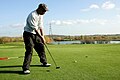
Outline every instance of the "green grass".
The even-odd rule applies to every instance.
[[[120,78],[120,44],[87,44],[89,45],[83,44],[84,45],[79,44],[81,45],[48,45],[49,48],[58,65],[62,68],[56,70],[53,62],[47,51],[46,51],[48,62],[52,64],[52,66],[50,67],[43,67],[39,66],[40,64],[38,56],[33,56],[33,57],[30,69],[31,70],[31,74],[27,75],[23,75],[22,73],[22,69],[21,67],[23,62],[23,58],[14,59],[4,60],[0,60],[0,80],[119,80]],[[0,47],[0,57],[23,56],[25,51],[23,43],[10,43],[8,44],[1,44]],[[36,53],[34,50],[34,55],[36,55]],[[48,71],[49,69],[50,71],[50,72]],[[75,62],[76,61],[78,62]]]

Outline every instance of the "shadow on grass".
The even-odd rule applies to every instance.
[[[17,71],[5,70],[0,70],[0,74],[15,74],[26,75],[22,72],[24,71]],[[14,68],[21,67],[22,69],[22,65],[14,65],[12,66],[0,66],[0,68]],[[39,65],[30,65],[30,67],[43,67],[45,66]],[[47,71],[47,70],[46,69],[46,71]]]
[[[18,67],[22,67],[22,65],[13,65],[11,66],[0,66],[0,68],[13,68]],[[30,67],[43,67],[45,66],[39,65],[30,65]]]
[[[12,71],[6,70],[2,71],[4,70],[0,70],[0,74],[18,74],[22,75],[23,74],[24,76],[23,71]]]

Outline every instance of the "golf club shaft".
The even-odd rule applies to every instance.
[[[46,44],[44,44],[47,50],[53,61],[56,67],[57,67],[57,65],[53,57]]]

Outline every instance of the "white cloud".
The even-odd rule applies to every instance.
[[[24,28],[24,23],[15,23],[17,24],[12,24],[1,26],[0,27],[0,36],[13,36],[11,37],[16,36],[21,36]]]
[[[100,8],[97,4],[93,4],[88,7],[90,8],[82,9],[81,10],[81,11],[86,12],[86,11],[90,11],[92,9],[99,9]]]
[[[18,23],[9,25],[11,27],[18,28],[19,27],[23,28],[24,26],[24,24],[22,23]]]
[[[72,20],[55,20],[57,21],[53,20],[49,23],[56,25],[71,25],[77,22],[74,21]]]
[[[53,24],[58,25],[62,24],[61,23],[61,21],[59,20],[53,20],[49,23]]]
[[[120,21],[120,14],[118,14],[116,15],[117,19],[119,19]]]
[[[120,18],[120,14],[119,15],[118,13],[117,18]]]
[[[108,2],[103,3],[101,7],[104,9],[108,9],[107,10],[115,8],[115,4],[110,1],[106,1]]]
[[[55,20],[57,21],[53,20],[52,19],[51,24],[59,26],[66,25],[71,25],[69,26],[74,25],[78,25],[85,24],[83,25],[89,24],[93,24],[104,25],[108,23],[108,20],[102,19],[98,19],[92,18],[94,19],[83,19],[69,20],[65,20],[59,21],[61,20]]]
[[[100,6],[97,4],[91,4],[88,8],[82,9],[80,10],[83,11],[89,11],[93,9],[101,9],[99,8],[103,9],[108,10],[115,8],[116,5],[110,1],[106,1],[108,2],[105,2],[101,5]],[[117,10],[119,9],[120,10],[118,7]]]
[[[91,4],[89,8],[94,9],[99,9],[99,6],[96,4],[92,4],[92,6]]]

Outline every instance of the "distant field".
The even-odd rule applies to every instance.
[[[53,62],[51,59],[51,58],[47,52],[47,54],[48,62],[52,64],[52,66],[47,68],[48,67],[43,67],[39,66],[40,64],[38,56],[33,56],[33,57],[30,70],[31,70],[31,74],[27,75],[23,75],[22,73],[22,69],[21,67],[23,62],[23,58],[14,59],[4,60],[0,60],[0,80],[120,80],[120,44],[79,44],[76,44],[72,45],[48,45],[49,48],[58,65],[61,67],[60,69],[56,70]],[[24,51],[25,51],[23,43],[10,43],[6,44],[0,44],[0,57],[7,57],[24,56]],[[35,51],[33,55],[37,55]],[[49,71],[50,69],[50,73]]]

